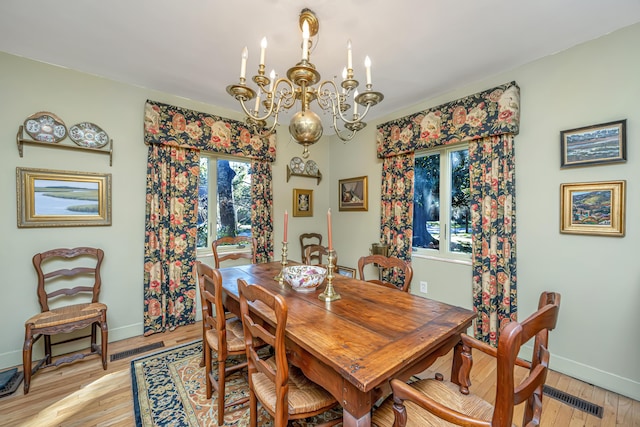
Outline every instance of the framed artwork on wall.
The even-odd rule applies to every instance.
[[[111,224],[111,174],[105,174],[82,172],[75,172],[22,168],[18,167],[16,171],[17,189],[17,219],[19,228],[40,227],[106,226]]]
[[[313,216],[313,190],[303,189],[293,189],[293,217],[309,217]]]
[[[625,233],[625,194],[626,180],[597,182],[561,184],[561,212],[560,233],[623,237]]]
[[[368,211],[368,195],[367,176],[361,176],[352,178],[339,180],[339,211]]]
[[[561,143],[561,168],[620,162],[626,162],[626,119],[617,121],[584,127],[562,131],[560,135]]]

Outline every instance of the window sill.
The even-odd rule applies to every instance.
[[[472,264],[471,259],[467,259],[451,258],[440,256],[433,255],[429,255],[424,253],[417,253],[413,252],[411,256],[413,260],[413,258],[417,258],[435,261],[438,261],[471,266]]]

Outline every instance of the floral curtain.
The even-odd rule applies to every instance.
[[[147,171],[145,234],[144,299],[144,334],[148,335],[195,322],[195,308],[196,282],[192,272],[196,257],[196,238],[199,166],[199,152],[203,150],[252,159],[252,182],[254,201],[257,212],[252,212],[252,233],[261,243],[258,256],[261,261],[268,260],[273,252],[271,237],[272,232],[271,209],[272,200],[271,183],[271,164],[275,159],[275,134],[266,139],[253,134],[242,123],[212,115],[148,100],[145,106],[144,137],[149,149]]]
[[[398,171],[393,168],[407,166],[404,161],[394,162],[388,159],[424,149],[469,140],[473,201],[476,211],[477,228],[473,228],[472,243],[473,287],[474,309],[477,313],[476,324],[476,335],[481,339],[495,344],[501,328],[515,317],[517,308],[515,262],[515,199],[513,137],[519,130],[520,90],[514,81],[506,84],[436,107],[395,120],[378,126],[377,141],[378,157],[383,158],[382,185],[384,190],[388,182],[396,182],[395,177],[407,171],[407,179],[401,185],[413,187],[413,168]],[[411,251],[412,198],[405,193],[387,191],[388,199],[383,198],[381,238],[390,244],[392,253],[406,253],[409,258]],[[394,222],[395,211],[403,211],[407,215],[395,235],[395,240],[386,239],[386,224]],[[509,222],[509,226],[498,226],[499,217]],[[484,183],[488,178],[491,186],[488,192]],[[485,228],[482,222],[491,220],[491,226]],[[497,181],[508,180],[496,189]],[[496,211],[489,210],[495,206]]]
[[[516,270],[515,185],[513,135],[507,134],[471,141],[469,147],[470,172],[472,231],[473,292],[474,306],[479,315],[476,324],[476,336],[496,347],[500,329],[513,320],[517,320]]]
[[[414,164],[415,156],[413,152],[390,157],[383,158],[382,173],[381,204],[382,209],[381,220],[381,244],[388,245],[390,256],[394,256],[409,262],[411,261],[412,224],[413,212],[413,196]],[[384,270],[382,279],[401,287],[404,282],[404,277],[400,277],[400,272],[396,268]]]
[[[252,234],[257,238],[257,252],[256,261],[259,263],[269,262],[273,257],[273,243],[272,236],[273,232],[272,209],[273,196],[272,189],[272,172],[271,163],[264,161],[254,160],[251,165],[250,176],[251,174],[251,189],[252,205],[251,212]]]

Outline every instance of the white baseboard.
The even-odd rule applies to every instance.
[[[113,342],[141,335],[143,334],[143,323],[138,323],[112,329],[109,329],[109,342]],[[11,367],[19,367],[22,371],[22,347],[21,349],[0,354],[0,370],[4,370]],[[40,348],[41,344],[37,343],[38,348],[34,348],[33,360],[43,357]],[[65,348],[64,351],[68,351]],[[71,352],[73,349],[69,349]]]
[[[603,389],[608,390],[635,400],[640,400],[640,382],[609,372],[565,358],[553,353],[552,348],[549,367],[552,370],[593,385]],[[532,346],[522,346],[521,355],[529,360],[532,350]]]

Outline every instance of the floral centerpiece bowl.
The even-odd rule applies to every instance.
[[[305,265],[296,265],[283,268],[283,278],[295,291],[302,292],[313,292],[324,280],[327,274],[327,269],[319,266]]]

